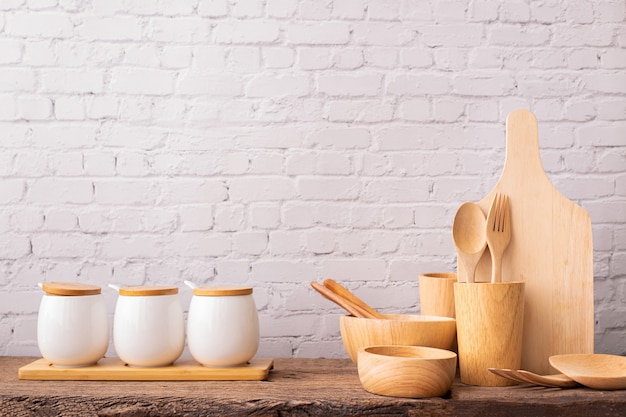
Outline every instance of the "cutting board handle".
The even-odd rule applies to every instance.
[[[543,178],[545,181],[550,182],[544,170],[541,159],[539,146],[538,131],[538,124],[536,118],[533,113],[527,110],[515,110],[508,115],[506,121],[506,151],[504,167],[502,173],[502,177],[508,177],[508,172],[513,171],[515,176],[520,172],[532,172],[535,180]]]

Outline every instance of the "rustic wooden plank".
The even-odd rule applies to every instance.
[[[32,381],[18,379],[17,370],[35,359],[27,357],[0,357],[0,416],[7,416],[156,416],[203,416],[212,415],[241,416],[253,414],[257,416],[298,415],[307,416],[346,416],[353,415],[376,416],[473,416],[490,417],[515,415],[520,417],[543,415],[577,417],[622,417],[626,411],[626,391],[597,391],[583,388],[566,390],[530,387],[471,387],[456,381],[451,390],[444,398],[412,399],[385,397],[367,393],[360,385],[355,365],[349,360],[323,359],[276,359],[267,381]]]

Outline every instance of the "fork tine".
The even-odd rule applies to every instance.
[[[498,223],[499,221],[498,230],[499,232],[503,233],[505,232],[506,218],[507,217],[508,197],[507,195],[503,195],[499,203],[500,203],[498,209]]]
[[[500,213],[501,201],[501,197],[502,197],[500,193],[496,193],[495,200],[495,215],[493,219],[493,223],[492,228],[493,231],[498,231],[499,229],[499,221]]]
[[[495,230],[496,218],[495,211],[493,217],[489,216],[491,214],[491,210],[495,209],[497,206],[498,193],[496,193],[492,202],[492,206],[488,214],[488,219],[489,223],[488,226],[491,230]]]
[[[504,208],[503,225],[502,230],[503,232],[507,232],[509,231],[504,229],[507,227],[507,224],[510,228],[510,212],[509,197],[505,195],[505,200],[504,204],[505,204]]]
[[[502,195],[498,193],[496,203],[496,209],[494,221],[494,231],[499,232],[500,228],[501,207],[501,203]]]
[[[498,231],[503,233],[504,229],[504,221],[506,202],[506,195],[501,195],[501,197],[499,201],[497,215],[498,213]]]

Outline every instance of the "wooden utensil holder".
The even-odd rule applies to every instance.
[[[502,282],[500,283],[455,283],[454,287],[459,358],[460,378],[463,383],[480,386],[501,386],[514,385],[511,381],[488,372],[488,368],[499,368],[520,369],[522,354],[522,341],[524,318],[524,282]]]

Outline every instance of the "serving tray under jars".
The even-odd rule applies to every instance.
[[[24,380],[103,380],[120,381],[124,380],[137,381],[206,381],[215,380],[223,381],[266,380],[273,365],[273,359],[265,358],[254,358],[247,363],[242,365],[229,367],[206,367],[191,359],[180,359],[171,365],[162,367],[130,367],[116,357],[102,359],[95,365],[82,367],[64,368],[54,367],[48,360],[41,358],[18,369],[18,378]]]

